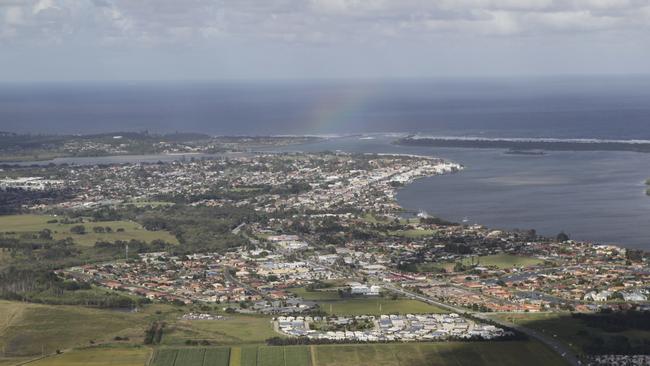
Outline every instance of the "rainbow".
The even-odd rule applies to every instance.
[[[364,109],[369,99],[377,93],[378,87],[371,85],[365,85],[363,86],[351,86],[343,89],[339,88],[327,93],[319,99],[317,103],[309,111],[305,119],[306,126],[305,130],[322,133],[325,132],[347,132],[351,131],[350,124],[354,123],[355,129],[359,130],[367,121],[354,120],[358,117],[358,112]]]

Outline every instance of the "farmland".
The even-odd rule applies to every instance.
[[[148,242],[155,240],[162,240],[171,243],[177,243],[177,239],[167,231],[148,231],[138,224],[130,221],[113,221],[89,222],[70,224],[65,224],[57,221],[63,218],[54,216],[42,215],[9,215],[7,216],[0,216],[0,233],[5,233],[5,235],[12,235],[6,233],[14,233],[17,235],[24,233],[37,233],[45,229],[51,230],[53,239],[64,239],[69,237],[73,239],[76,244],[87,246],[93,245],[98,241],[114,242],[119,240],[124,241],[128,241],[132,239]],[[85,234],[72,233],[69,229],[78,225],[83,225],[86,230]],[[93,230],[94,227],[110,228],[110,232],[104,232],[98,233]]]
[[[438,366],[457,365],[479,366],[484,365],[500,365],[504,366],[525,364],[529,366],[564,365],[563,361],[555,353],[538,343],[528,342],[480,342],[476,343],[436,343],[364,345],[326,345],[315,347],[316,357],[319,366],[381,366],[404,365],[415,366],[434,365]]]
[[[291,366],[311,366],[313,359],[317,365],[334,366],[380,365],[387,366],[399,365],[420,366],[430,365],[443,366],[520,365],[525,362],[529,366],[564,365],[563,361],[554,353],[541,344],[530,341],[511,342],[439,343],[430,343],[355,345],[282,346],[257,346],[235,347],[230,350],[230,359],[225,359],[228,348],[206,348],[161,349],[156,352],[152,366]],[[208,358],[209,352],[216,352],[219,358]],[[536,357],[529,357],[532,353]]]

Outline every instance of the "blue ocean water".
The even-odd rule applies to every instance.
[[[268,82],[260,83],[246,82],[164,83],[140,82],[41,84],[0,84],[0,131],[44,133],[86,133],[147,130],[157,132],[189,131],[213,134],[316,134],[378,132],[418,132],[447,135],[621,138],[650,138],[650,77],[621,77],[575,78],[394,81]]]
[[[650,77],[631,78],[600,77],[593,78],[448,80],[361,82],[175,83],[43,84],[0,85],[0,131],[43,133],[88,133],[121,131],[192,132],[227,135],[308,134],[335,134],[381,132],[413,132],[453,136],[585,138],[620,139],[650,139]],[[425,210],[437,216],[458,221],[463,219],[497,228],[535,229],[550,236],[564,230],[575,238],[650,250],[650,197],[646,197],[644,180],[650,177],[650,154],[623,152],[550,152],[544,156],[507,155],[500,150],[448,149],[396,146],[391,136],[377,136],[371,140],[352,137],[333,139],[310,145],[284,147],[283,150],[409,153],[443,157],[465,165],[465,170],[458,174],[420,180],[400,190],[397,199],[403,207],[413,210]],[[91,158],[78,163],[94,163]]]

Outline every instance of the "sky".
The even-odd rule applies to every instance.
[[[318,79],[465,77],[628,74],[650,74],[650,0],[278,0],[0,0],[0,82],[133,80]]]

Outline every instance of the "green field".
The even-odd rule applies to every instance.
[[[233,364],[232,361],[230,366],[256,366],[258,358],[258,347],[254,346],[248,346],[246,347],[241,347],[241,360],[240,364]]]
[[[203,366],[336,366],[428,366],[432,365],[439,366],[518,366],[523,364],[530,366],[565,365],[564,361],[555,353],[540,343],[529,341],[514,341],[510,342],[465,342],[365,344],[302,346],[257,346],[235,347],[231,350],[229,363],[222,357],[217,364],[204,362]],[[212,349],[188,348],[175,350],[163,349],[157,351],[152,366],[192,366],[203,354],[207,355]],[[187,363],[179,363],[179,358],[182,353],[186,355]]]
[[[97,343],[111,342],[115,336],[127,337],[133,342],[141,344],[145,329],[153,316],[160,316],[153,313],[157,310],[169,311],[168,307],[162,305],[158,306],[151,306],[138,313],[131,313],[116,311],[87,308],[78,306],[52,305],[44,305],[5,301],[0,300],[0,349],[4,349],[8,356],[17,357],[41,354],[44,350],[48,353],[69,348],[89,345],[90,341]]]
[[[186,340],[207,340],[216,345],[262,344],[265,340],[279,335],[274,331],[269,317],[249,315],[228,315],[227,319],[223,320],[205,321],[178,321],[169,331],[163,339],[163,344],[168,345],[184,345]]]
[[[229,366],[230,354],[231,350],[227,347],[222,347],[220,348],[211,348],[206,350],[204,358],[204,366]]]
[[[341,298],[338,292],[333,290],[326,290],[308,291],[303,287],[298,288],[293,288],[289,290],[289,291],[306,300],[312,300],[316,301],[321,300],[340,300]]]
[[[286,366],[311,366],[311,354],[310,347],[302,346],[293,346],[289,347],[284,347],[285,353],[284,351],[285,363]]]
[[[205,353],[205,349],[180,349],[177,353],[175,361],[174,366],[178,365],[179,366],[202,366],[204,358]]]
[[[86,229],[86,234],[74,234],[70,232],[70,228],[79,224],[46,223],[48,221],[58,219],[64,219],[61,217],[42,215],[9,215],[5,216],[0,216],[0,233],[14,232],[17,233],[36,233],[44,229],[48,229],[52,231],[52,235],[54,239],[64,239],[70,236],[78,245],[93,245],[98,241],[102,241],[113,242],[119,240],[128,241],[132,239],[150,242],[157,239],[176,244],[177,240],[173,235],[165,231],[149,231],[145,229],[137,223],[129,221],[115,221],[87,222],[82,224]],[[109,227],[112,229],[112,233],[96,233],[92,231],[94,226]],[[124,232],[117,232],[118,229],[124,229]]]
[[[284,351],[285,351],[283,347],[276,347],[264,346],[258,348],[259,355],[258,356],[258,366],[284,366],[285,362],[284,357]]]
[[[395,300],[383,298],[355,298],[351,299],[346,299],[338,301],[319,301],[318,303],[323,310],[331,314],[342,315],[370,315],[393,314],[398,313],[405,314],[409,313],[413,314],[424,313],[446,313],[447,311],[438,307],[416,300],[400,299]]]
[[[220,347],[216,348],[193,348],[171,349],[160,349],[155,352],[151,365],[155,366],[229,366],[230,360],[230,348],[226,347]]]
[[[27,364],[31,366],[144,366],[149,358],[151,353],[151,349],[144,347],[114,348],[101,348],[90,348],[82,349],[66,352],[60,355],[52,356]]]

